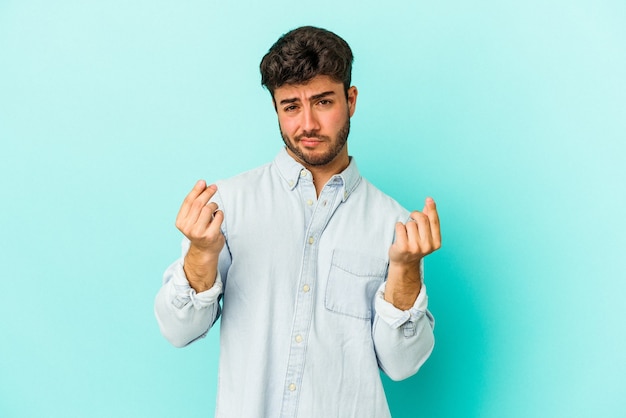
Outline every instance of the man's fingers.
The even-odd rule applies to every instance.
[[[198,180],[194,186],[185,198],[183,204],[190,205],[191,205],[202,192],[204,192],[207,187],[206,181],[202,180]]]
[[[213,214],[213,218],[209,226],[207,231],[211,234],[221,234],[221,225],[224,219],[224,215],[222,211],[218,210]]]
[[[177,216],[177,224],[182,221],[185,221],[195,223],[199,217],[203,208],[212,197],[218,189],[214,184],[207,186],[205,180],[199,180],[194,186],[190,192],[185,198]]]
[[[194,204],[198,203],[199,207],[201,208],[207,204],[216,192],[217,190],[217,186],[213,184],[206,186],[206,187],[196,199],[194,203]]]
[[[397,222],[396,225],[396,233],[395,242],[398,246],[403,247],[407,245],[408,240],[407,229],[405,225],[401,222]]]
[[[429,222],[434,245],[436,249],[441,248],[441,240],[440,223],[438,213],[436,208],[436,204],[433,198],[429,197],[426,200],[424,209],[423,213],[427,215]]]
[[[409,235],[409,242],[412,242],[421,249],[425,249],[429,247],[431,242],[431,232],[430,227],[429,220],[426,214],[415,211],[411,213],[411,217],[412,221],[407,222],[407,229],[408,231],[410,226],[415,230],[415,234],[413,237],[413,241],[411,241],[411,235]]]
[[[203,235],[210,225],[213,220],[214,214],[218,208],[217,204],[213,202],[207,204],[202,208],[198,217],[195,223],[194,229],[198,235]]]
[[[203,180],[198,180],[194,186],[188,194],[184,199],[179,211],[177,218],[185,218],[188,214],[191,208],[192,204],[196,199],[206,188],[206,182]]]
[[[419,212],[412,212],[410,219],[405,225],[407,233],[408,244],[414,246],[420,242],[420,230],[417,218],[418,216],[413,217],[414,213],[419,215]]]
[[[219,209],[217,203],[213,202],[210,202],[205,205],[205,208],[210,211],[210,213],[214,213]]]

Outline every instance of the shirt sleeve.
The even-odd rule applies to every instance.
[[[434,347],[434,318],[427,308],[428,298],[424,282],[413,306],[407,310],[400,310],[384,299],[386,283],[383,283],[376,293],[374,305],[376,312],[373,324],[373,339],[380,368],[393,380],[403,380],[415,374],[430,355]]]
[[[223,290],[221,275],[218,269],[215,284],[208,290],[198,293],[191,287],[186,277],[183,267],[183,256],[166,269],[163,278],[163,285],[155,298],[155,315],[162,334],[170,343],[177,347],[183,347],[200,338],[204,337],[219,316],[220,312],[219,300]],[[183,253],[187,252],[183,243]]]
[[[386,283],[383,283],[376,293],[375,308],[378,315],[387,325],[393,329],[397,329],[402,327],[405,331],[412,328],[410,324],[417,322],[421,316],[425,315],[427,311],[428,297],[426,291],[426,286],[422,284],[420,292],[413,306],[407,310],[401,310],[397,308],[392,304],[384,299],[384,295]],[[411,336],[411,332],[405,332],[407,336]]]

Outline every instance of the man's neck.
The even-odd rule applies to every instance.
[[[311,165],[302,161],[287,148],[287,151],[290,156],[303,165],[306,169],[310,171],[312,175],[314,184],[316,190],[316,194],[319,198],[321,191],[326,184],[333,176],[342,172],[350,165],[350,159],[346,150],[338,155],[337,157],[327,164],[321,165]]]
[[[325,166],[307,166],[306,168],[312,173],[314,185],[316,190],[316,194],[319,198],[321,191],[328,181],[334,176],[344,171],[348,167],[349,163],[349,159],[346,159],[346,161],[336,167],[332,168]]]

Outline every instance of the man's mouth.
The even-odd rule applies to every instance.
[[[304,138],[300,138],[299,141],[302,145],[307,146],[315,146],[318,144],[322,142],[322,140],[318,138],[316,138],[302,137]]]
[[[322,143],[325,139],[323,137],[317,136],[307,136],[301,135],[303,136],[296,137],[297,142],[299,142],[302,146],[307,147],[315,147]]]

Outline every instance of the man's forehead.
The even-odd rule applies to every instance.
[[[274,99],[278,102],[282,101],[282,100],[295,98],[300,100],[312,98],[321,94],[336,94],[343,91],[343,83],[335,81],[335,80],[328,76],[317,76],[307,82],[295,84],[286,84],[275,89],[274,92]]]

